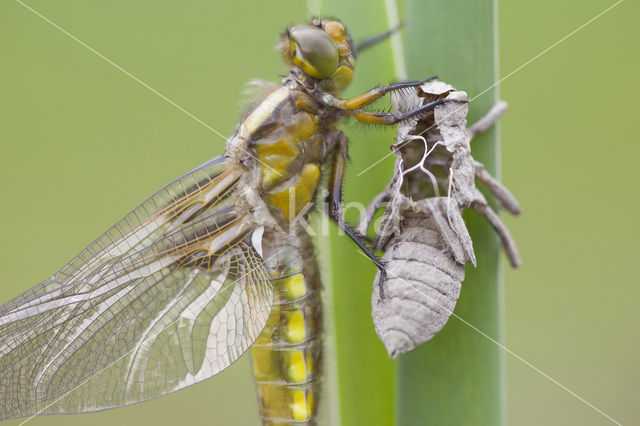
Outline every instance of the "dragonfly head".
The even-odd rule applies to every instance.
[[[351,41],[342,23],[334,19],[313,19],[309,25],[296,25],[288,28],[282,36],[280,44],[282,55],[285,61],[289,66],[296,67],[309,77],[319,80],[323,88],[331,92],[339,92],[351,82],[355,65],[355,59],[353,54]]]

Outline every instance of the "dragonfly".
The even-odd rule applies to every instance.
[[[142,402],[186,387],[222,372],[250,348],[262,424],[267,425],[315,425],[322,364],[322,309],[320,301],[321,282],[311,240],[303,224],[311,211],[324,174],[328,174],[328,214],[382,272],[385,266],[342,216],[342,189],[348,154],[348,140],[337,124],[343,116],[368,124],[394,125],[424,113],[447,101],[439,99],[403,113],[373,111],[363,108],[390,92],[420,85],[425,81],[411,81],[376,87],[351,99],[339,98],[354,77],[356,49],[339,19],[312,19],[309,23],[288,27],[279,40],[280,53],[290,70],[279,85],[265,83],[229,138],[224,155],[216,157],[167,184],[105,232],[53,276],[0,307],[0,420],[34,415],[90,412]]]

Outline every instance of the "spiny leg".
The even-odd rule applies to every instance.
[[[323,101],[329,106],[345,111],[358,109],[370,104],[379,99],[389,92],[414,87],[419,86],[432,80],[437,79],[437,76],[432,76],[424,80],[420,81],[397,82],[386,86],[378,86],[350,99],[340,99],[328,94],[323,97]]]
[[[328,185],[329,193],[328,197],[329,207],[329,216],[356,244],[362,251],[376,266],[380,272],[381,279],[384,280],[386,274],[384,265],[380,259],[376,256],[352,227],[343,220],[342,213],[342,196],[344,176],[348,154],[348,141],[346,135],[341,131],[337,131],[331,135],[336,138],[336,147],[330,171]],[[380,285],[380,295],[383,296],[383,289]]]
[[[448,99],[438,99],[423,105],[413,110],[408,111],[404,113],[390,113],[366,111],[358,109],[354,110],[346,111],[347,114],[353,117],[357,120],[364,123],[373,124],[391,125],[396,124],[402,121],[416,116],[422,113],[433,109],[437,106],[450,102],[461,103],[466,103],[469,101],[454,99]]]

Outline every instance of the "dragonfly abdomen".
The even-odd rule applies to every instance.
[[[260,408],[260,415],[264,425],[309,425],[314,424],[319,388],[319,380],[321,369],[321,338],[322,316],[320,294],[320,284],[317,266],[310,250],[299,250],[298,255],[302,267],[289,272],[284,276],[274,280],[275,302],[265,329],[252,347],[253,368]]]

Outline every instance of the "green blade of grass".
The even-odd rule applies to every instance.
[[[456,317],[452,317],[442,332],[415,350],[399,358],[397,368],[396,422],[400,425],[499,425],[503,423],[503,360],[499,347]],[[497,89],[491,89],[474,99],[496,82],[497,69],[496,32],[494,28],[497,4],[493,0],[409,0],[407,7],[407,35],[406,58],[409,79],[418,79],[437,73],[441,79],[468,93],[472,99],[468,122],[473,122],[491,108],[497,98]],[[499,269],[499,243],[488,224],[474,214],[466,214],[465,218],[472,236],[478,264],[476,269],[468,268],[455,314],[499,342],[502,335],[502,293]],[[495,174],[498,167],[498,144],[496,131],[493,129],[472,142],[472,155],[484,164]]]
[[[320,259],[323,266],[331,265],[331,271],[324,274],[325,284],[332,296],[327,308],[327,322],[335,325],[332,348],[333,356],[326,360],[326,369],[337,369],[336,380],[337,384],[333,398],[339,407],[339,414],[334,416],[331,424],[381,426],[389,426],[393,420],[393,401],[394,363],[389,359],[383,346],[376,336],[371,319],[371,292],[376,270],[372,262],[359,254],[355,245],[345,235],[338,235],[332,225],[328,245],[330,249],[330,258]],[[357,209],[349,208],[350,200],[366,204],[385,186],[391,177],[393,158],[389,157],[373,171],[357,176],[362,171],[389,153],[388,147],[393,143],[394,129],[377,129],[345,121],[341,127],[349,137],[349,152],[351,160],[348,166],[345,182],[345,218],[352,223],[358,219]],[[309,2],[310,13],[317,15],[338,17],[346,26],[355,43],[388,30],[389,26],[384,0],[376,0],[365,3],[336,0],[316,0]],[[387,40],[358,55],[354,81],[343,95],[344,98],[359,94],[377,85],[388,83],[396,78],[391,43]]]

